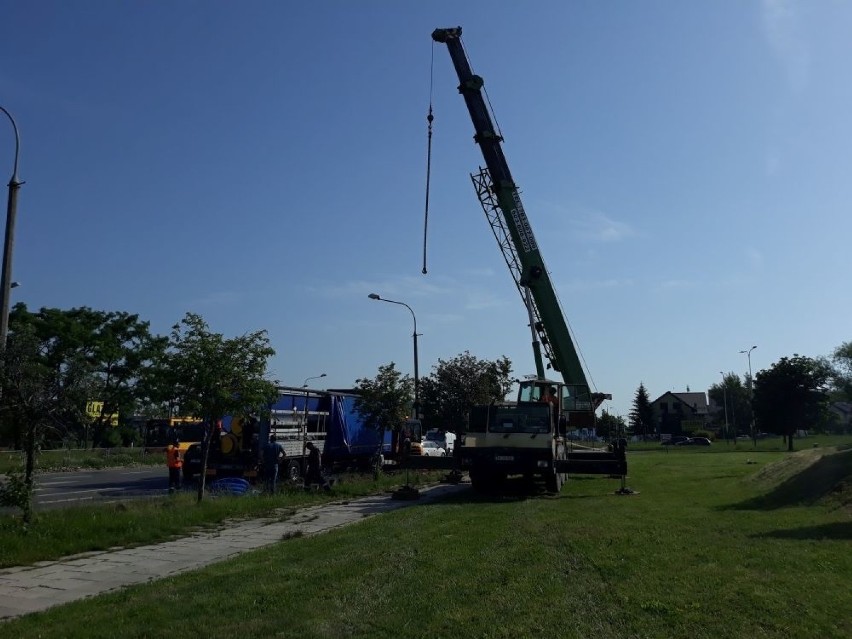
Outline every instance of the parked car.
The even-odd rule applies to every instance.
[[[421,443],[421,454],[424,456],[440,456],[438,457],[446,456],[446,452],[444,448],[440,446],[437,442],[427,440]]]
[[[438,429],[431,429],[426,432],[424,439],[428,441],[432,441],[445,450],[446,454],[452,454],[456,437],[454,433],[447,431],[442,431]]]
[[[678,445],[683,443],[689,441],[690,437],[679,435],[675,435],[677,436],[673,436],[668,440],[661,442],[661,445]]]
[[[682,446],[710,446],[711,442],[708,438],[704,437],[692,437],[694,438],[689,438],[684,441],[680,441],[675,445]]]

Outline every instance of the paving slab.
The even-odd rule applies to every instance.
[[[284,521],[267,518],[234,522],[218,530],[192,534],[187,537],[141,547],[84,553],[63,559],[0,569],[0,621],[39,611],[95,595],[201,568],[245,552],[280,542],[295,535],[310,536],[363,520],[381,513],[441,499],[445,496],[469,489],[469,484],[443,484],[422,489],[420,500],[395,500],[389,495],[372,496],[343,502],[334,502],[300,510]]]

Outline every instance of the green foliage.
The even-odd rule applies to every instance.
[[[654,426],[655,422],[653,409],[649,397],[647,390],[641,381],[634,397],[632,408],[629,414],[630,424],[634,434],[641,437],[654,432]]]
[[[117,428],[113,428],[102,433],[99,439],[100,446],[107,448],[114,448],[122,446],[122,438],[121,434]]]
[[[793,446],[793,436],[797,430],[813,428],[823,420],[828,400],[827,385],[832,373],[823,362],[803,356],[795,355],[790,358],[784,357],[768,369],[761,371],[756,375],[753,401],[755,416],[761,430],[784,433],[788,438],[790,451]]]
[[[626,423],[624,417],[615,415],[604,410],[601,415],[596,419],[596,432],[598,436],[606,438],[615,438],[624,434],[626,430]]]
[[[429,376],[421,381],[421,401],[426,425],[462,433],[466,429],[469,412],[472,406],[502,401],[511,389],[511,361],[505,356],[493,361],[479,359],[467,351],[449,360],[439,359]]]
[[[834,367],[832,378],[833,386],[841,395],[846,401],[852,401],[852,341],[842,343],[835,349],[832,356],[832,360]]]
[[[727,420],[728,432],[724,435],[729,439],[733,439],[738,432],[750,432],[750,427],[752,415],[750,392],[748,387],[737,374],[730,372],[725,374],[721,383],[712,385],[708,391],[708,395],[711,401],[723,409],[716,415],[714,421],[722,432]]]
[[[378,431],[391,430],[399,427],[411,413],[410,409],[413,399],[413,380],[396,369],[395,362],[379,367],[376,377],[372,379],[362,378],[356,380],[356,387],[358,394],[356,401],[356,407],[363,417],[366,426]]]
[[[187,313],[180,323],[173,327],[169,344],[169,351],[165,359],[167,367],[158,390],[168,394],[157,399],[175,401],[183,414],[201,417],[207,426],[202,447],[204,451],[197,499],[202,500],[208,452],[215,425],[226,415],[262,414],[277,396],[276,385],[266,379],[268,360],[274,353],[265,330],[257,331],[233,338],[225,338],[222,334],[211,332],[206,322],[197,314]]]
[[[27,481],[26,475],[23,469],[6,471],[6,482],[0,485],[0,506],[17,508],[23,511],[29,509],[31,501],[32,489],[32,483]]]
[[[97,311],[84,307],[67,310],[44,308],[35,313],[29,312],[24,304],[17,304],[10,314],[10,348],[18,347],[22,367],[31,369],[30,378],[35,369],[40,369],[40,394],[52,396],[53,409],[51,420],[63,435],[69,432],[78,440],[97,442],[111,427],[111,414],[132,414],[134,406],[144,399],[145,384],[140,383],[150,376],[161,361],[166,342],[166,338],[151,336],[148,322],[139,321],[138,315],[121,312]],[[5,431],[17,448],[22,443],[21,421],[8,420]],[[86,414],[85,405],[92,400],[104,403],[100,416]],[[21,347],[26,344],[26,357]]]
[[[266,379],[268,359],[276,353],[271,347],[265,329],[233,338],[225,338],[222,334],[211,332],[205,321],[198,314],[188,313],[172,330],[167,358],[168,372],[162,376],[167,379],[170,390],[168,394],[176,401],[182,414],[199,416],[211,424],[227,415],[236,415],[257,412],[270,404],[277,396],[275,385]]]

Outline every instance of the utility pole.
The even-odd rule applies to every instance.
[[[723,390],[724,404],[725,428],[725,431],[729,440],[733,439],[729,429],[728,414],[727,391],[727,385],[724,373],[720,371],[723,381],[722,386]]]
[[[754,344],[750,349],[740,351],[740,354],[746,354],[748,359],[749,375],[749,394],[751,413],[751,422],[750,426],[754,448],[757,444],[757,435],[755,429],[754,411],[753,402],[753,381],[750,357],[750,352],[758,347]]]
[[[18,130],[15,120],[7,110],[0,105],[0,110],[7,116],[13,126],[15,138],[15,152],[13,170],[8,186],[7,213],[3,253],[2,274],[0,281],[0,348],[5,348],[8,329],[9,311],[12,271],[12,258],[14,243],[14,230],[16,215],[18,191],[22,183],[18,177],[18,162],[20,142]]]

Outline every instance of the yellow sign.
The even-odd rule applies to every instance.
[[[103,412],[104,402],[100,401],[89,401],[86,405],[86,415],[92,419],[97,419],[103,416]],[[114,413],[108,416],[110,425],[114,426],[118,425],[118,413]]]

